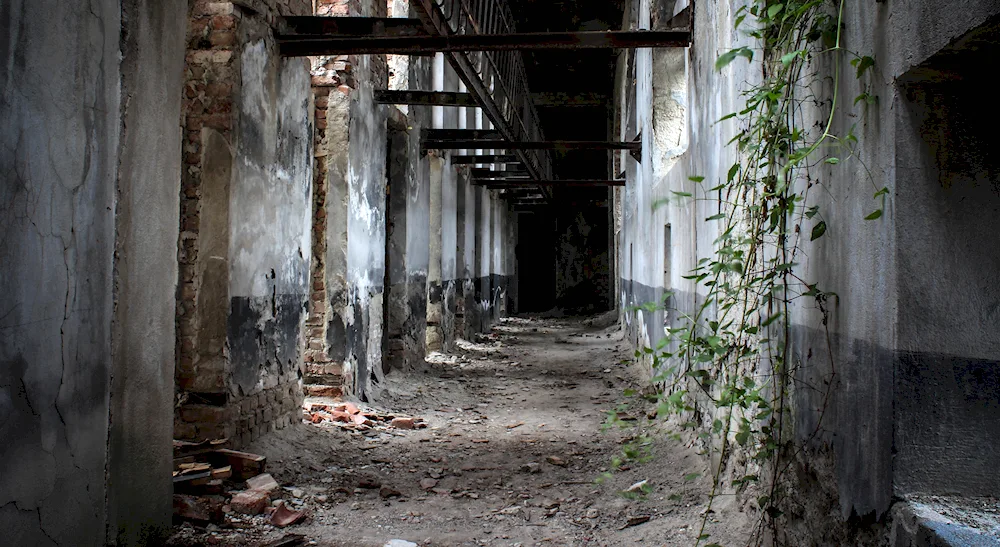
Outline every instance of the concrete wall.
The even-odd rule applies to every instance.
[[[890,1],[878,3],[846,2],[844,47],[877,58],[876,70],[863,81],[880,100],[866,109],[850,105],[861,89],[847,58],[819,60],[815,66],[823,76],[832,74],[834,61],[841,64],[841,106],[832,131],[845,135],[853,126],[860,142],[859,157],[812,172],[823,188],[810,194],[830,227],[825,237],[803,245],[798,275],[838,295],[828,323],[837,380],[822,434],[802,463],[813,483],[795,511],[813,521],[805,533],[846,541],[825,517],[832,504],[842,517],[883,517],[896,494],[923,491],[973,494],[996,490],[989,480],[972,484],[996,463],[983,452],[987,437],[994,438],[995,362],[998,358],[996,330],[982,331],[977,325],[991,325],[995,288],[985,286],[996,264],[993,242],[996,195],[992,164],[981,159],[990,134],[969,120],[975,115],[957,104],[982,104],[982,98],[899,84],[929,77],[920,65],[945,46],[1000,12],[1000,2],[963,0],[949,5],[950,17],[942,18],[935,3]],[[718,54],[747,41],[732,29],[737,2],[717,0],[696,3],[694,44],[689,50],[636,51],[634,92],[629,77],[619,73],[622,137],[629,139],[641,131],[644,151],[642,164],[626,159],[628,184],[616,206],[622,217],[618,270],[623,318],[636,344],[655,344],[677,313],[624,312],[625,306],[660,300],[666,288],[675,292],[671,305],[679,311],[693,311],[702,290],[683,278],[700,257],[710,256],[719,227],[704,219],[719,212],[714,197],[698,194],[705,201],[675,200],[654,210],[653,203],[676,192],[698,192],[688,177],[703,176],[708,188],[723,181],[735,158],[727,142],[737,129],[732,121],[715,123],[726,114],[741,110],[743,82],[760,81],[760,65],[737,61],[719,73],[712,68]],[[815,430],[822,393],[801,387],[831,377],[821,314],[809,302],[797,301],[792,314],[794,363],[799,369],[795,394],[795,432],[801,442]],[[974,151],[957,153],[958,162],[976,166],[941,178],[940,150],[967,148],[974,141]],[[969,128],[950,145],[940,145],[945,125],[927,112]],[[884,217],[873,222],[862,219],[881,205],[871,195],[882,186],[890,190]],[[635,2],[631,25],[651,27],[649,2]],[[806,110],[807,124],[826,115],[824,109]],[[681,0],[665,10],[672,13],[687,4]]]
[[[310,286],[312,170],[312,97],[309,87],[309,74],[304,60],[279,58],[270,28],[257,17],[245,17],[240,28],[240,94],[237,101],[238,120],[235,132],[233,174],[229,197],[229,290],[230,306],[227,324],[230,372],[229,395],[233,402],[262,393],[283,399],[276,409],[256,399],[252,407],[263,407],[257,422],[287,424],[289,414],[297,409],[300,390],[303,332]],[[254,430],[248,420],[258,412],[241,409],[239,435]]]
[[[0,304],[0,434],[5,440],[0,456],[5,478],[0,483],[0,522],[7,543],[19,545],[75,545],[142,544],[159,538],[169,524],[170,425],[175,259],[181,135],[178,124],[183,56],[183,4],[176,2],[104,1],[82,6],[57,2],[8,2],[0,9],[1,55],[6,68],[0,75],[0,168],[6,179],[0,190],[0,272],[6,286]]]
[[[276,427],[287,425],[300,405],[304,331],[310,287],[311,234],[313,107],[306,61],[280,58],[271,28],[276,5],[250,2],[238,4],[197,1],[190,6],[184,113],[187,132],[181,213],[177,383],[178,397],[175,436],[186,439],[229,438],[236,445],[247,443]],[[312,8],[298,0],[291,6],[281,3],[282,13],[299,13]]]

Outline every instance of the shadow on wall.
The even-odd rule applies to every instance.
[[[996,495],[1000,490],[1000,453],[995,448],[1000,435],[1000,332],[996,327],[1000,314],[1000,219],[1000,159],[996,154],[1000,141],[997,131],[1000,113],[991,106],[994,94],[989,76],[982,71],[1000,51],[1000,23],[995,22],[977,29],[905,76],[901,83],[902,108],[897,132],[897,206],[896,221],[899,255],[899,351],[895,360],[894,490],[896,494],[930,493],[976,495]]]

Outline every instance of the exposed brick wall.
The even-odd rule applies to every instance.
[[[206,133],[213,131],[231,143],[234,124],[233,99],[239,91],[235,55],[235,30],[240,14],[231,3],[198,0],[190,3],[182,125],[185,137],[183,149],[185,165],[182,175],[179,246],[179,275],[177,317],[176,387],[178,392],[178,408],[175,423],[175,437],[187,439],[229,437],[234,431],[226,428],[230,415],[224,406],[227,398],[225,359],[216,333],[203,326],[199,306],[199,297],[202,287],[205,257],[200,256],[199,239],[202,221],[202,182],[203,140]]]
[[[351,95],[358,87],[355,71],[358,61],[357,56],[333,55],[311,58],[316,130],[314,139],[315,161],[314,167],[312,291],[310,297],[311,308],[307,323],[305,360],[306,366],[305,389],[309,395],[340,397],[345,384],[343,376],[343,363],[332,360],[327,331],[332,313],[325,259],[327,251],[327,230],[328,165],[329,153],[327,115],[331,92]],[[388,13],[388,2],[349,0],[316,0],[316,14],[323,16],[366,16],[385,17]],[[384,89],[388,78],[386,56],[370,56],[372,81],[376,89]]]
[[[303,392],[295,370],[269,379],[262,386],[247,394],[231,386],[226,321],[230,303],[226,286],[228,257],[208,256],[227,254],[228,242],[227,212],[217,208],[228,207],[228,196],[220,180],[228,186],[229,166],[219,175],[220,165],[232,157],[240,113],[236,111],[240,95],[240,44],[251,28],[254,35],[267,34],[276,14],[299,15],[312,13],[312,0],[237,0],[233,2],[194,0],[190,1],[182,116],[184,167],[182,175],[179,246],[179,272],[176,319],[177,339],[175,437],[181,439],[228,438],[235,447],[252,441],[260,435],[298,419]]]

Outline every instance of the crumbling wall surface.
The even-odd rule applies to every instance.
[[[301,376],[303,329],[310,287],[312,170],[312,118],[309,74],[304,60],[279,58],[270,27],[258,17],[244,17],[239,29],[240,94],[238,98],[233,180],[230,190],[229,293],[230,297],[227,333],[229,356],[229,396],[234,403],[240,404],[237,435],[256,435],[288,424],[301,401]]]
[[[431,107],[410,106],[408,110],[406,209],[406,242],[405,261],[406,282],[405,295],[407,315],[403,336],[404,367],[409,370],[423,368],[426,345],[428,276],[430,255],[430,159],[422,153],[420,141],[422,129],[431,125]],[[412,89],[429,89],[431,74],[431,58],[412,57],[407,66],[409,74],[407,79]]]
[[[180,136],[178,126],[183,31],[178,2],[96,1],[85,4],[18,0],[0,6],[0,60],[0,173],[0,275],[5,289],[0,297],[0,463],[0,525],[7,545],[78,545],[139,544],[157,539],[169,523],[170,411],[174,262]]]
[[[174,314],[178,264],[176,260],[180,180],[182,167],[180,114],[183,73],[186,1],[180,0],[129,0],[123,3],[122,126],[116,209],[115,304],[112,331],[111,432],[108,441],[108,543],[119,545],[151,545],[162,539],[170,527],[173,420],[174,342]]]
[[[383,295],[385,262],[386,168],[386,109],[374,102],[374,89],[384,89],[388,81],[385,56],[365,55],[358,57],[354,70],[357,86],[350,94],[347,179],[348,187],[346,226],[347,232],[346,276],[347,290],[345,318],[346,341],[345,374],[353,379],[353,393],[362,400],[369,400],[377,396],[378,386],[383,376],[382,363]],[[385,17],[387,5],[383,2],[362,2],[359,12],[352,10],[351,15]]]
[[[441,351],[443,347],[443,330],[442,326],[443,306],[442,283],[442,218],[443,214],[442,203],[442,191],[447,173],[447,159],[444,151],[433,150],[429,152],[430,174],[430,213],[429,246],[429,261],[427,285],[427,314],[426,345],[427,351]]]
[[[795,301],[791,313],[793,364],[797,371],[793,416],[798,441],[812,441],[788,487],[798,492],[788,512],[787,543],[804,544],[819,536],[840,544],[862,543],[860,528],[842,523],[883,519],[896,495],[908,488],[941,486],[973,492],[969,477],[982,475],[980,465],[991,466],[981,452],[951,435],[980,423],[982,435],[993,436],[990,411],[997,384],[991,368],[998,357],[995,332],[983,333],[974,327],[955,334],[943,324],[989,325],[994,290],[984,285],[995,265],[992,241],[995,198],[988,165],[952,191],[928,182],[936,146],[928,143],[900,82],[909,73],[955,78],[953,71],[928,73],[921,65],[946,45],[1000,14],[1000,3],[987,0],[963,0],[948,5],[954,17],[943,18],[933,2],[846,3],[842,47],[877,59],[874,71],[858,82],[848,56],[816,60],[822,82],[840,62],[839,110],[831,130],[841,136],[853,130],[859,140],[858,157],[811,172],[823,189],[809,193],[829,226],[824,238],[804,243],[797,275],[839,296],[826,321],[807,298]],[[694,311],[705,289],[683,279],[700,258],[711,256],[720,227],[705,219],[719,212],[713,196],[704,196],[688,177],[704,177],[707,188],[722,183],[736,158],[727,142],[738,129],[734,121],[717,120],[744,107],[743,88],[761,79],[760,65],[738,60],[719,72],[713,68],[718,53],[747,43],[747,38],[732,29],[738,2],[712,0],[695,3],[694,47],[687,50],[635,51],[635,72],[621,81],[622,102],[627,105],[622,125],[627,141],[641,132],[646,162],[626,161],[627,185],[623,192],[619,271],[623,316],[634,343],[655,345],[680,312]],[[660,300],[668,289],[673,292],[668,312],[624,311],[628,306]],[[865,222],[864,217],[883,205],[871,195],[884,186],[889,192],[882,218]],[[806,108],[804,128],[829,115],[826,105]],[[647,29],[650,3],[637,0],[634,24]],[[685,191],[707,199],[696,201],[671,199],[669,205],[654,209],[653,203]],[[852,107],[853,98],[866,90],[879,98],[874,105]],[[829,405],[821,387],[837,371]],[[984,248],[973,250],[970,242],[977,237]],[[823,411],[822,434],[813,436]],[[941,278],[965,281],[941,286]]]
[[[184,92],[185,160],[181,197],[180,267],[177,314],[178,342],[176,437],[198,439],[227,437],[237,446],[288,423],[301,398],[300,384],[304,322],[310,286],[312,170],[312,106],[307,67],[303,60],[280,59],[271,28],[277,13],[303,14],[312,9],[308,2],[211,2],[200,0],[191,3]]]

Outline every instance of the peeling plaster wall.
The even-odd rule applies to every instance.
[[[296,383],[301,377],[303,329],[310,287],[312,171],[312,108],[309,73],[304,60],[279,58],[270,31],[255,19],[246,18],[240,28],[243,45],[240,52],[241,93],[237,105],[239,113],[235,139],[234,180],[230,188],[229,292],[230,307],[227,325],[230,365],[230,397],[237,399]],[[293,390],[289,398],[297,398]]]
[[[406,253],[406,289],[404,297],[406,302],[407,316],[404,332],[404,366],[411,370],[423,368],[426,344],[428,279],[430,255],[430,159],[421,153],[420,136],[422,128],[431,126],[431,107],[409,107],[408,123],[407,178],[406,196],[407,202],[406,224],[407,228]],[[431,77],[431,58],[411,58],[407,68],[409,72],[408,80],[413,89],[429,89]]]
[[[170,418],[173,338],[172,319],[175,258],[180,156],[179,110],[183,43],[183,8],[177,2],[103,1],[81,4],[41,1],[12,1],[0,6],[0,60],[0,170],[6,178],[0,188],[0,277],[5,285],[0,301],[0,459],[0,524],[10,545],[79,545],[140,544],[160,538],[169,523],[169,480],[162,479],[170,465]],[[162,417],[147,426],[148,413]]]
[[[185,163],[181,215],[181,267],[178,314],[178,401],[175,424],[175,439],[229,438],[235,447],[245,444],[274,429],[290,424],[301,402],[305,324],[312,281],[310,267],[312,249],[313,103],[307,62],[280,58],[271,28],[273,7],[252,2],[233,3],[191,2],[185,92]]]
[[[953,190],[950,198],[925,181],[930,146],[920,141],[928,135],[913,120],[914,107],[896,83],[942,48],[1000,12],[1000,2],[965,0],[948,5],[953,17],[941,18],[937,3],[891,1],[876,3],[848,1],[845,7],[844,48],[877,58],[876,70],[863,81],[880,100],[865,111],[850,102],[862,91],[846,58],[841,59],[840,110],[832,131],[841,135],[856,126],[860,157],[814,171],[823,191],[810,193],[830,226],[824,238],[803,245],[799,275],[840,296],[830,313],[829,327],[837,379],[823,425],[826,431],[802,457],[799,478],[810,484],[791,511],[803,517],[786,527],[790,543],[822,536],[835,545],[860,543],[859,529],[828,516],[833,506],[843,521],[851,517],[883,518],[896,494],[946,487],[951,491],[975,493],[966,473],[975,474],[971,461],[983,462],[974,446],[955,446],[933,430],[978,422],[987,437],[997,416],[974,404],[997,390],[990,363],[997,361],[995,331],[982,335],[973,346],[943,348],[937,341],[955,340],[939,321],[989,325],[993,289],[971,290],[963,286],[987,281],[994,253],[974,254],[977,268],[969,271],[955,254],[971,234],[993,234],[986,221],[959,220],[939,208],[969,207],[950,202],[975,193],[981,219],[997,200],[986,188]],[[734,12],[743,3],[715,0],[696,3],[694,44],[689,50],[636,51],[634,76],[619,78],[619,99],[624,106],[621,123],[626,141],[642,131],[643,163],[626,158],[627,185],[616,204],[622,214],[617,266],[623,321],[635,345],[655,345],[679,313],[695,310],[704,289],[682,279],[701,258],[710,255],[720,228],[707,218],[718,212],[717,204],[688,179],[704,176],[708,188],[721,182],[735,159],[726,143],[737,129],[733,120],[715,123],[728,113],[742,110],[741,88],[760,79],[760,67],[738,60],[721,72],[713,69],[717,54],[747,42],[733,27]],[[804,300],[793,306],[792,346],[800,380],[815,385],[831,376],[821,315]],[[801,441],[815,429],[824,394],[799,387],[794,393],[794,431]],[[936,396],[952,402],[946,414],[927,413],[930,394],[913,392],[912,387],[927,382],[940,386]],[[675,292],[667,312],[629,312],[627,306],[662,300],[665,289]],[[632,2],[631,27],[650,28],[649,1]],[[884,217],[874,222],[862,219],[880,205],[871,194],[883,186],[890,191]],[[654,210],[652,203],[674,192],[693,192],[704,201],[676,200]],[[824,118],[826,110],[806,110],[807,123]],[[928,468],[953,469],[951,477],[920,472]],[[943,302],[965,302],[962,313],[952,313]],[[832,74],[831,60],[814,67],[823,74]],[[941,298],[918,295],[929,286]],[[678,11],[688,2],[676,1],[670,13]],[[965,283],[942,282],[961,275]],[[943,270],[927,271],[929,263]]]

